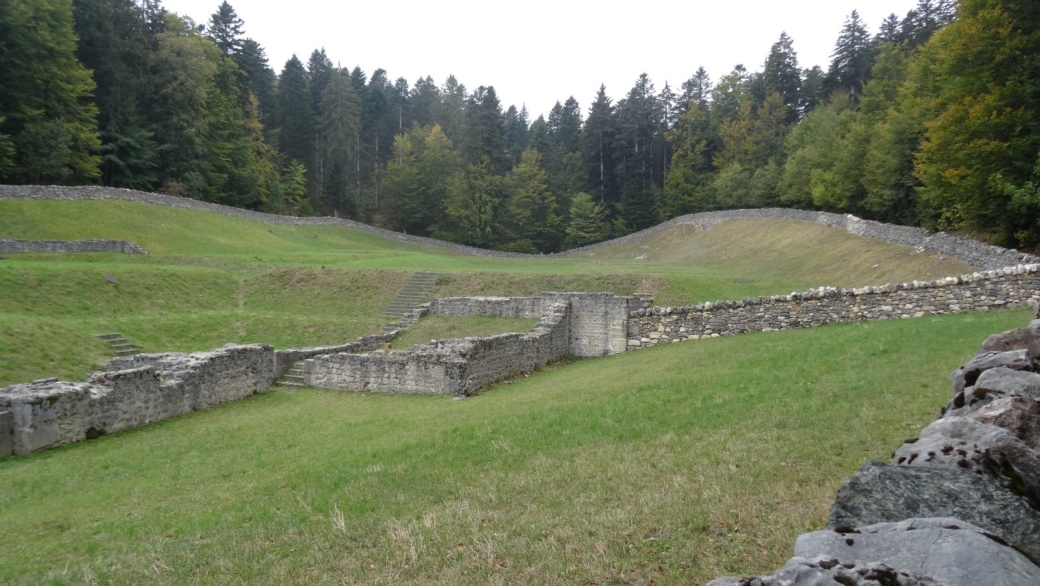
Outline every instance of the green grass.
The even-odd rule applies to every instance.
[[[360,394],[318,390],[274,391],[178,419],[31,456],[0,461],[0,582],[15,584],[141,583],[548,584],[699,584],[721,574],[769,572],[785,562],[796,535],[822,526],[837,487],[868,459],[885,459],[904,438],[915,437],[950,395],[948,373],[965,360],[988,334],[1027,323],[1026,310],[845,325],[690,342],[554,367],[462,402],[439,397]]]
[[[394,350],[405,350],[416,344],[424,344],[432,340],[439,340],[472,336],[487,336],[512,332],[525,333],[531,330],[538,321],[538,319],[482,317],[427,316],[414,323],[395,337],[391,343]]]

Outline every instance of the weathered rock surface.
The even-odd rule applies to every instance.
[[[1036,509],[1040,503],[1040,454],[1003,428],[982,423],[973,418],[961,417],[947,417],[938,420],[926,427],[918,441],[906,443],[893,454],[892,463],[898,465],[925,467],[943,467],[992,476],[1004,487],[1027,498]]]
[[[1000,427],[1006,430],[1012,435],[1023,441],[1026,445],[1035,450],[1040,450],[1040,401],[1023,397],[1011,397],[996,400],[971,413],[969,417],[983,423]]]
[[[1003,487],[994,478],[950,468],[898,466],[869,461],[840,489],[831,510],[827,529],[843,532],[859,527],[914,518],[935,517],[954,517],[973,524],[1000,537],[1035,562],[1040,559],[1040,514],[1029,505],[1027,500]]]
[[[989,336],[980,347],[979,352],[1002,352],[1020,349],[1027,349],[1034,356],[1040,356],[1040,320],[1035,319],[1026,327],[1003,332]]]
[[[771,576],[747,577],[724,577],[709,582],[707,586],[913,586],[948,586],[927,577],[916,575],[894,569],[885,564],[865,562],[851,562],[843,564],[832,557],[820,556],[812,559],[799,557],[792,558],[783,568]]]
[[[1034,371],[1034,357],[1028,350],[1022,349],[1003,352],[987,352],[978,354],[970,361],[951,374],[952,381],[955,393],[963,391],[966,387],[973,386],[982,373],[993,368],[1004,367],[1019,371]]]
[[[804,558],[829,557],[843,563],[856,562],[881,562],[900,571],[928,577],[948,586],[1034,586],[1040,583],[1040,569],[1019,552],[1001,543],[997,538],[978,527],[954,518],[909,519],[899,523],[882,523],[859,528],[855,533],[839,533],[832,531],[817,531],[800,536],[795,543],[795,556]]]
[[[1012,369],[1007,367],[996,367],[982,372],[972,386],[966,388],[956,394],[940,413],[940,417],[966,415],[993,401],[1008,397],[1026,397],[1040,400],[1040,374]]]

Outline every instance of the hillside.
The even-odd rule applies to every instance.
[[[971,270],[962,263],[806,222],[774,219],[733,220],[699,232],[681,226],[577,256],[511,259],[469,255],[381,238],[339,226],[278,226],[208,212],[121,201],[34,201],[0,200],[0,236],[28,239],[126,239],[146,248],[150,255],[90,254],[10,255],[0,262],[0,385],[55,375],[77,381],[106,358],[106,348],[93,335],[118,331],[145,351],[196,351],[234,342],[266,342],[281,347],[340,343],[382,328],[382,310],[413,271],[434,271],[443,275],[430,296],[473,295],[536,295],[545,290],[601,291],[656,294],[656,303],[664,305],[782,293],[821,285],[858,286],[958,274]]]

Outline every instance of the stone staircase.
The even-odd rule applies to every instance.
[[[420,272],[414,274],[391,302],[384,312],[384,318],[388,321],[383,331],[389,331],[401,328],[403,314],[424,302],[425,298],[440,277],[439,273]]]
[[[303,387],[304,383],[303,361],[298,361],[286,370],[278,380],[277,384],[282,386]]]
[[[111,333],[98,335],[96,337],[105,342],[112,351],[118,356],[130,356],[140,354],[140,350],[135,346],[129,342],[119,333]]]

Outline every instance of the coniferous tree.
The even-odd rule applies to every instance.
[[[97,107],[88,100],[95,87],[89,72],[77,61],[71,0],[8,0],[0,4],[0,115],[5,117],[0,133],[9,135],[14,143],[16,165],[3,179],[16,182],[86,182],[95,180],[99,175]],[[46,81],[45,89],[40,87],[41,79]]]
[[[145,27],[145,12],[132,0],[73,0],[75,32],[79,38],[77,53],[80,62],[92,72],[96,83],[95,102],[98,107],[98,123],[101,141],[101,180],[105,185],[147,190],[156,187],[157,146],[148,125],[146,112],[149,100],[148,67],[151,49]]]
[[[245,89],[256,97],[259,119],[264,128],[265,135],[270,141],[276,124],[276,117],[275,74],[269,65],[265,50],[261,45],[252,39],[247,38],[242,41],[240,49],[232,57],[243,77],[243,85]]]
[[[301,61],[294,54],[286,63],[279,78],[278,89],[278,114],[279,120],[278,149],[281,154],[301,164],[310,171],[315,165],[315,128],[312,98],[306,71]]]
[[[570,220],[565,229],[564,249],[571,249],[599,242],[606,237],[606,231],[605,214],[603,208],[593,200],[592,196],[586,193],[578,193],[573,199],[570,210]]]
[[[793,48],[793,40],[784,32],[772,47],[764,66],[763,77],[766,91],[779,93],[788,112],[787,123],[792,123],[797,120],[799,113],[799,103],[802,96],[801,89],[801,72],[798,66],[797,55]]]
[[[829,92],[838,91],[848,92],[852,98],[853,104],[857,103],[863,87],[868,79],[874,56],[875,45],[857,11],[854,10],[846,20],[835,47],[826,80],[825,87]]]
[[[323,189],[326,200],[334,211],[344,210],[352,214],[357,212],[357,193],[352,193],[356,181],[350,182],[349,175],[356,168],[354,164],[355,146],[360,127],[361,103],[355,92],[351,83],[349,73],[340,69],[334,69],[322,94],[321,115],[319,124],[321,141],[319,146],[323,160],[330,171],[334,171],[333,175],[323,181]]]
[[[493,86],[479,86],[467,101],[466,114],[468,158],[471,162],[487,159],[491,172],[495,174],[502,174],[508,171],[511,165],[509,155],[506,149],[506,128],[501,106]]]
[[[519,252],[550,252],[555,250],[558,244],[558,226],[560,222],[555,196],[549,191],[548,178],[542,166],[538,151],[530,149],[523,153],[521,161],[510,173],[506,180],[509,197],[506,209],[506,226],[513,241],[507,249]]]
[[[435,113],[436,107],[440,99],[440,90],[436,85],[432,77],[428,76],[427,77],[418,79],[413,86],[409,98],[411,109],[412,117],[419,126],[432,126],[435,122]]]
[[[614,152],[617,128],[614,110],[611,100],[606,94],[605,86],[601,84],[595,100],[590,107],[588,116],[583,129],[583,150],[589,185],[593,187],[594,197],[601,206],[617,203],[618,199],[615,178],[616,163]]]
[[[236,54],[242,46],[243,23],[229,3],[224,0],[209,20],[208,34],[211,39],[225,57]]]

